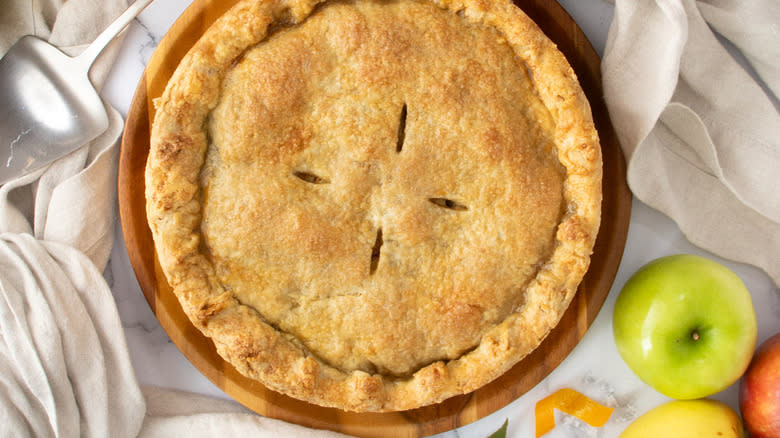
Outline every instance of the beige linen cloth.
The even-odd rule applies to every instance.
[[[628,161],[628,182],[636,197],[674,219],[691,242],[722,257],[759,266],[780,286],[780,118],[777,99],[780,94],[780,0],[616,0],[614,19],[609,30],[602,68],[605,97],[611,117]]]
[[[0,436],[69,437],[174,437],[251,436],[256,437],[337,436],[331,432],[318,431],[255,415],[236,403],[152,387],[140,387],[132,368],[121,324],[111,291],[101,273],[109,261],[115,218],[116,162],[123,121],[117,111],[109,106],[110,127],[103,135],[66,157],[37,172],[7,183],[0,188]],[[4,53],[22,34],[35,34],[75,54],[126,7],[126,0],[3,0],[0,10],[0,54]],[[92,73],[94,83],[102,83],[116,53],[116,45],[99,60]]]

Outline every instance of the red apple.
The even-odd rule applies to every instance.
[[[775,438],[780,437],[780,332],[762,343],[756,351],[750,364],[740,383],[740,396],[739,403],[745,426],[752,438]]]

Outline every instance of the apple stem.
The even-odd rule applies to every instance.
[[[700,338],[700,336],[697,330],[694,330],[691,335],[691,337],[694,341],[698,341]]]

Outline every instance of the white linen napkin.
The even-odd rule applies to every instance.
[[[256,415],[236,403],[152,387],[140,388],[131,365],[123,330],[112,294],[102,274],[109,260],[116,214],[116,162],[123,121],[117,111],[107,105],[111,123],[107,131],[95,140],[45,168],[0,186],[0,436],[69,437],[172,437],[251,436],[256,437],[341,436],[331,432],[313,430]],[[125,0],[80,0],[56,1],[11,0],[0,7],[0,55],[24,34],[37,34],[74,55],[128,5]],[[93,83],[101,84],[114,58],[110,49],[92,69]]]
[[[691,242],[725,258],[755,265],[766,271],[776,284],[780,285],[780,119],[777,96],[780,92],[780,3],[776,0],[616,0],[614,18],[609,30],[602,66],[604,93],[610,115],[628,161],[628,183],[636,198],[672,217]]]

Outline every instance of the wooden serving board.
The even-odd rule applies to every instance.
[[[129,256],[144,295],[163,328],[189,361],[216,385],[236,400],[259,414],[314,428],[328,429],[361,436],[417,437],[446,431],[475,421],[501,408],[524,394],[557,367],[581,339],[596,316],[609,292],[623,253],[630,217],[631,197],[625,178],[625,163],[602,97],[599,57],[577,25],[555,0],[515,0],[518,4],[547,34],[560,48],[574,68],[591,103],[595,121],[601,139],[604,165],[602,223],[590,268],[573,301],[559,324],[535,351],[497,380],[473,393],[452,398],[436,405],[395,413],[352,413],[305,403],[269,390],[259,383],[244,377],[218,356],[211,341],[202,335],[187,319],[160,270],[145,213],[144,170],[149,149],[150,123],[153,109],[152,100],[160,95],[180,60],[208,26],[237,0],[195,0],[175,23],[160,43],[149,62],[137,88],[126,122],[119,163],[118,195],[122,227]]]

